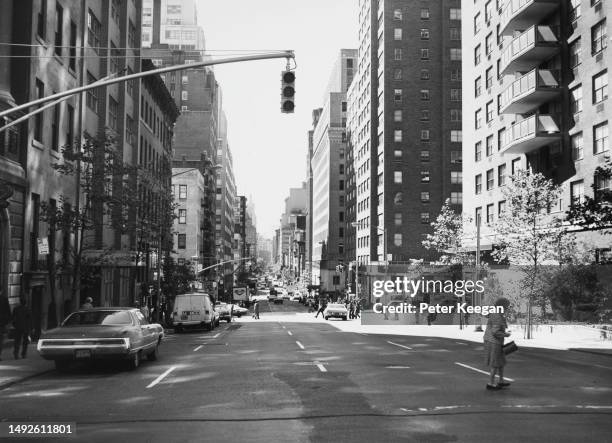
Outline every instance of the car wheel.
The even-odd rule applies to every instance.
[[[325,320],[328,320],[329,317],[324,317]]]
[[[70,361],[66,360],[55,360],[54,363],[55,363],[55,367],[57,371],[64,371],[68,369],[70,365]]]
[[[227,323],[231,323],[232,320],[230,316],[227,320]]]
[[[128,361],[128,367],[130,370],[134,370],[138,368],[140,365],[140,351],[137,351]]]
[[[347,321],[347,317],[345,315],[343,318],[343,321]]]
[[[158,341],[155,346],[153,350],[153,351],[148,354],[147,359],[150,361],[155,361],[158,359],[159,349],[159,341]]]

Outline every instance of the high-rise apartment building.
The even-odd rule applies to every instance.
[[[434,220],[445,200],[449,198],[456,210],[461,211],[461,13],[459,0],[444,0],[433,2],[407,2],[399,0],[359,0],[359,43],[357,73],[349,89],[349,123],[355,180],[356,255],[362,264],[371,261],[406,261],[412,258],[433,259],[435,255],[421,246],[424,236],[432,230],[430,223]]]
[[[336,267],[345,262],[345,244],[346,228],[345,224],[346,208],[346,188],[347,184],[346,163],[347,135],[347,99],[346,94],[348,86],[353,79],[357,58],[357,50],[342,49],[332,71],[329,83],[323,98],[323,106],[320,111],[315,113],[318,117],[315,122],[312,138],[312,151],[311,156],[313,205],[312,210],[312,260],[314,264],[314,276],[319,275],[321,287],[332,288],[330,280],[337,272]]]
[[[493,243],[491,226],[504,210],[503,185],[518,168],[541,173],[563,187],[562,198],[551,207],[551,213],[562,217],[573,202],[580,202],[593,186],[597,189],[610,189],[610,180],[596,180],[594,170],[609,158],[610,152],[608,123],[612,114],[612,108],[608,100],[608,68],[612,62],[612,56],[607,48],[607,15],[612,13],[612,5],[604,1],[488,0],[464,2],[463,18],[463,54],[464,128],[464,210],[473,220],[481,219],[484,247]]]
[[[177,49],[185,51],[197,49],[204,49],[205,42],[203,29],[197,24],[197,11],[196,0],[143,0],[142,9],[142,48],[150,48],[159,45],[166,45],[170,49]]]

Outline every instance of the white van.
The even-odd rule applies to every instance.
[[[173,312],[173,326],[175,332],[180,332],[186,328],[205,328],[209,330],[213,330],[215,326],[214,315],[214,306],[208,294],[204,293],[191,293],[187,294],[176,295]]]

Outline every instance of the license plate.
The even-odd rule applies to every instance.
[[[80,359],[90,358],[91,356],[91,351],[89,350],[76,350],[75,353],[75,358]]]

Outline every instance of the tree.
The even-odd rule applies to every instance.
[[[566,255],[564,251],[567,237],[567,230],[563,225],[561,219],[550,214],[550,209],[558,200],[561,192],[560,187],[539,173],[535,173],[525,170],[520,170],[511,176],[509,182],[502,191],[506,201],[504,210],[494,227],[499,248],[493,254],[498,261],[506,261],[520,268],[524,276],[521,282],[521,289],[526,290],[527,310],[527,338],[531,338],[532,318],[532,306],[536,300],[543,273],[542,265],[556,263]]]
[[[612,177],[612,161],[609,160],[602,166],[597,167],[594,174],[593,197],[585,195],[581,202],[573,202],[570,208],[567,212],[567,220],[574,224],[589,229],[600,229],[612,227],[612,189],[611,185]],[[603,232],[607,234],[612,233],[611,229]]]
[[[188,292],[191,290],[191,286],[194,281],[196,281],[196,276],[191,262],[187,261],[179,266],[171,256],[165,258],[163,265],[162,289],[169,299],[173,299],[176,295]]]
[[[442,207],[438,216],[435,221],[430,224],[434,229],[434,234],[427,234],[426,239],[422,241],[422,246],[429,250],[432,249],[441,254],[440,261],[443,264],[447,264],[466,263],[469,259],[468,253],[462,246],[464,235],[463,227],[466,220],[451,208],[449,199],[447,199]]]

